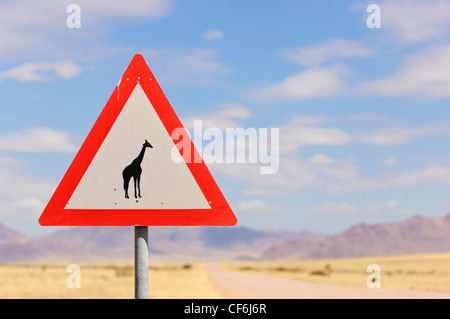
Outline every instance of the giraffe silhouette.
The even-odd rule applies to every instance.
[[[129,183],[131,178],[133,177],[134,183],[134,194],[135,198],[141,198],[140,189],[140,179],[142,172],[141,164],[147,147],[153,148],[153,146],[146,140],[142,147],[141,151],[137,158],[133,160],[133,162],[124,169],[122,173],[123,178],[124,182],[125,198],[129,199],[128,191]]]

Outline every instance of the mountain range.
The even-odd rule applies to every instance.
[[[310,259],[329,258],[397,255],[404,254],[414,254],[450,251],[450,214],[437,218],[432,218],[421,216],[415,216],[402,222],[392,222],[369,225],[365,223],[358,224],[341,233],[319,239],[291,240],[274,246],[266,250],[261,254],[260,259]]]
[[[113,261],[126,262],[134,262],[134,228],[121,226],[95,227],[72,227],[67,229],[59,230],[47,235],[27,237],[0,224],[0,263],[11,263],[84,262],[109,262]],[[290,240],[319,238],[321,235],[306,231],[295,232],[285,231],[258,231],[243,227],[149,227],[149,236],[148,240],[150,260],[159,261],[181,260],[185,261],[204,260],[231,260],[254,259],[258,258],[262,252],[276,244],[285,242]]]
[[[443,252],[450,251],[450,214],[437,218],[415,216],[401,222],[389,222],[370,225],[362,223],[353,226],[341,233],[327,236],[309,231],[263,231],[242,227],[149,227],[149,253],[151,261],[240,260],[305,259],[371,256]],[[133,262],[134,248],[134,238],[133,227],[73,227],[38,236],[27,236],[0,224],[0,263],[47,263],[118,262]]]

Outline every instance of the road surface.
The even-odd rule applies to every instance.
[[[205,269],[209,277],[219,294],[225,299],[450,299],[450,293],[445,293],[413,290],[382,288],[371,288],[329,284],[315,283],[264,274],[248,272],[243,272],[225,271],[221,269],[220,264],[213,263],[205,264]]]

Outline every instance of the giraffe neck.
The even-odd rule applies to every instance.
[[[141,151],[137,158],[132,162],[136,164],[141,164],[142,161],[144,156],[145,150],[145,148],[147,147],[143,146]]]

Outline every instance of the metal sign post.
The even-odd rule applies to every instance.
[[[148,226],[135,226],[135,299],[148,299]]]

